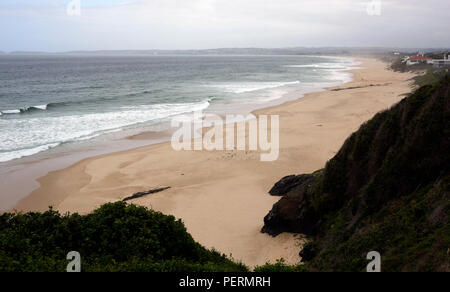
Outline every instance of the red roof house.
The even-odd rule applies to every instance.
[[[419,61],[424,61],[433,60],[432,58],[423,56],[410,56],[409,60],[412,61],[421,62]]]
[[[427,63],[431,64],[433,63],[433,59],[429,57],[426,57],[422,55],[417,55],[415,56],[411,56],[406,59],[407,66],[408,65],[413,65],[423,63]]]

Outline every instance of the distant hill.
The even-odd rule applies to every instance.
[[[450,271],[450,81],[449,75],[436,84],[424,86],[392,108],[375,116],[348,139],[335,157],[327,163],[325,169],[310,175],[292,176],[283,179],[271,189],[271,194],[282,197],[265,219],[263,231],[275,236],[283,232],[296,232],[311,236],[311,242],[307,244],[301,254],[306,262],[305,268],[314,271],[364,271],[368,263],[366,257],[369,251],[377,251],[382,254],[382,271]]]
[[[442,51],[442,48],[419,49],[417,48],[394,48],[372,47],[294,47],[290,48],[226,48],[195,50],[108,50],[86,51],[79,51],[57,52],[52,53],[44,52],[33,52],[19,51],[8,53],[11,55],[85,55],[89,56],[102,55],[109,55],[113,56],[120,55],[136,55],[140,56],[163,55],[339,55],[362,54],[380,54],[389,53],[395,51],[399,51],[407,53],[416,53],[419,51],[435,52]]]

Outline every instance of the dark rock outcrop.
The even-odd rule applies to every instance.
[[[264,220],[265,224],[262,230],[263,233],[267,233],[273,236],[276,236],[284,232],[288,232],[310,234],[314,233],[317,225],[316,221],[318,217],[309,204],[309,196],[313,193],[314,185],[321,173],[320,171],[313,174],[296,176],[289,176],[284,178],[274,186],[274,188],[269,192],[273,195],[284,196],[273,208]]]
[[[275,185],[269,192],[272,196],[283,196],[287,195],[292,192],[295,193],[306,193],[313,185],[317,181],[317,177],[322,173],[320,171],[313,174],[303,175],[297,175],[299,176],[294,175],[288,176],[284,178],[277,183]]]
[[[136,199],[147,196],[148,195],[158,193],[164,191],[168,189],[170,189],[170,187],[166,187],[162,188],[159,188],[147,191],[148,192],[140,192],[136,193],[129,197],[123,199],[122,201],[125,202]]]

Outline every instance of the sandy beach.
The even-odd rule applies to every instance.
[[[402,99],[403,95],[411,91],[410,79],[414,76],[409,73],[397,73],[386,69],[387,64],[374,59],[358,58],[361,69],[352,70],[354,81],[322,92],[309,94],[302,98],[279,106],[256,111],[255,115],[280,115],[280,155],[278,160],[273,162],[261,162],[258,153],[234,151],[187,151],[175,152],[169,142],[86,159],[68,168],[51,173],[39,179],[40,188],[18,203],[14,209],[21,211],[42,211],[52,206],[61,212],[72,212],[87,213],[105,203],[118,201],[135,193],[162,187],[171,187],[166,191],[130,201],[135,204],[142,205],[182,219],[194,239],[208,248],[214,248],[250,266],[260,265],[283,257],[288,263],[298,263],[301,240],[299,236],[291,234],[283,234],[276,238],[260,233],[264,217],[279,198],[269,196],[268,191],[277,181],[286,175],[308,173],[323,168],[326,162],[335,155],[347,137],[378,112],[388,108]]]

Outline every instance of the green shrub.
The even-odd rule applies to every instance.
[[[261,273],[270,273],[287,272],[291,273],[296,272],[308,272],[308,270],[306,266],[300,264],[298,265],[287,265],[284,260],[285,259],[279,259],[276,264],[274,264],[268,263],[262,266],[259,266],[254,269],[254,272]]]
[[[0,271],[65,271],[67,263],[66,256],[69,251],[78,251],[82,256],[82,271],[230,271],[235,272],[248,270],[244,265],[235,263],[215,251],[206,250],[188,234],[183,223],[173,217],[141,207],[119,202],[104,205],[90,214],[83,216],[76,214],[67,214],[63,216],[51,209],[43,213],[11,214],[4,214],[0,216]]]

